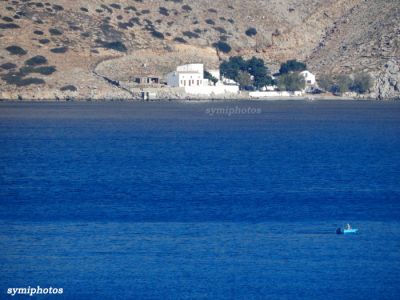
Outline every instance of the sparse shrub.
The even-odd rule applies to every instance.
[[[33,33],[37,35],[43,35],[44,33],[44,32],[39,30],[35,30]]]
[[[129,22],[136,24],[140,26],[143,24],[141,23],[139,18],[138,17],[134,17],[130,19]]]
[[[108,12],[108,13],[112,13],[114,11],[106,5],[102,4],[102,5],[99,6]]]
[[[13,19],[9,17],[6,16],[2,18],[5,22],[13,22]]]
[[[73,92],[77,91],[77,88],[73,85],[67,85],[62,87],[61,86],[60,91],[69,91]]]
[[[213,13],[217,13],[217,10],[216,10],[212,8],[208,9],[208,12]]]
[[[119,28],[127,30],[125,29],[127,29],[134,26],[134,24],[130,22],[119,22],[118,25]]]
[[[183,5],[182,8],[182,10],[186,11],[184,12],[188,12],[192,11],[192,9],[189,5]]]
[[[151,33],[153,37],[160,39],[164,39],[164,34],[156,30],[152,30]]]
[[[231,46],[227,43],[223,41],[218,41],[218,42],[213,44],[214,47],[220,51],[224,53],[229,53],[231,50]]]
[[[234,24],[235,23],[233,19],[231,19],[231,18],[227,20],[229,23]]]
[[[117,17],[118,20],[122,20],[123,18],[123,16],[119,15]]]
[[[121,5],[114,3],[112,4],[110,4],[110,6],[116,9],[121,9]]]
[[[59,5],[54,5],[52,6],[55,11],[60,11],[64,10],[63,6]]]
[[[203,31],[201,29],[197,28],[193,30],[195,31],[194,32],[199,34]]]
[[[363,94],[367,92],[368,92],[372,85],[372,77],[367,73],[359,73],[354,76],[354,80],[350,88],[353,91],[357,93]]]
[[[182,34],[187,37],[190,38],[200,38],[199,34],[189,31],[184,31]]]
[[[100,44],[101,44],[103,48],[110,49],[121,52],[126,52],[127,50],[126,46],[120,41],[108,42],[101,42],[100,40]]]
[[[319,88],[320,88],[325,91],[331,91],[331,87],[333,86],[334,82],[334,81],[331,75],[326,74],[322,74],[317,80]]]
[[[215,22],[211,19],[206,19],[205,22],[210,25],[215,25]]]
[[[129,7],[125,7],[125,11],[137,11],[137,9],[133,6],[127,6]]]
[[[74,31],[78,31],[82,29],[79,27],[79,26],[71,24],[70,26],[69,24],[69,28]]]
[[[56,68],[53,66],[44,66],[38,67],[26,66],[19,69],[21,75],[24,76],[25,76],[32,73],[38,73],[42,75],[50,75],[56,72]]]
[[[9,73],[2,76],[1,77],[7,84],[19,86],[19,87],[24,86],[34,85],[45,84],[45,82],[43,79],[37,78],[22,78],[22,76],[16,73]]]
[[[59,48],[54,48],[50,50],[53,53],[59,54],[66,53],[68,51],[68,47],[57,47]]]
[[[150,12],[150,10],[146,9],[144,10],[142,10],[141,13],[144,14],[149,14]]]
[[[4,24],[5,23],[0,23],[0,29],[15,29],[20,28],[20,26],[16,24],[12,23],[8,23]]]
[[[54,36],[59,36],[63,34],[64,33],[60,30],[56,28],[50,28],[49,31],[50,34]]]
[[[175,37],[174,40],[175,42],[182,43],[186,44],[187,42],[184,38],[180,37]]]
[[[29,66],[33,66],[45,64],[47,63],[47,59],[43,56],[39,55],[31,58],[26,61],[25,64]]]
[[[20,47],[15,45],[11,45],[13,46],[9,46],[5,48],[11,55],[17,55],[22,56],[27,54],[27,51]]]
[[[224,28],[220,27],[214,27],[214,31],[215,30],[220,33],[222,34],[226,34],[227,32]]]
[[[341,94],[349,91],[353,83],[353,80],[348,75],[340,74],[342,75],[338,75],[335,80],[333,85],[331,87],[331,92]]]
[[[159,7],[159,12],[160,14],[165,16],[169,16],[169,10],[167,8],[163,7]]]
[[[48,39],[41,39],[40,38],[39,43],[43,44],[47,44],[51,41]]]
[[[84,12],[88,12],[90,10],[86,9],[88,8],[82,7],[79,9]]]
[[[8,70],[13,69],[17,67],[17,65],[12,63],[5,63],[1,65],[0,64],[0,68],[5,69],[3,70]]]
[[[255,36],[257,34],[257,30],[255,28],[251,27],[249,28],[245,31],[245,34],[250,37]]]

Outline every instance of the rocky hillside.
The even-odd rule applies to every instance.
[[[231,55],[258,56],[266,60],[274,70],[281,61],[293,58],[304,60],[316,74],[329,73],[354,73],[367,70],[375,77],[374,97],[382,99],[400,97],[399,67],[400,63],[400,6],[398,0],[211,0],[98,0],[78,1],[62,0],[56,1],[0,0],[0,99],[48,99],[72,97],[84,99],[119,98],[128,98],[132,97],[127,89],[116,86],[114,81],[128,82],[133,76],[143,74],[162,75],[174,69],[177,64],[191,62],[203,62],[209,67],[217,67],[220,61]]]

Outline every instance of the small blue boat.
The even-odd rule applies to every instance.
[[[346,234],[357,233],[358,229],[344,229],[343,232],[343,234]]]
[[[350,224],[347,224],[346,228],[342,229],[343,228],[337,228],[336,230],[336,234],[354,234],[358,232],[358,230],[359,229],[351,228]]]

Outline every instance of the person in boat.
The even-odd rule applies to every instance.
[[[345,229],[350,230],[351,228],[351,227],[349,223],[347,223],[347,228]]]

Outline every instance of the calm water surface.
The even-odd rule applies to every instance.
[[[303,102],[299,101],[267,102],[246,102],[180,103],[0,103],[0,299],[16,298],[7,295],[7,288],[35,286],[65,288],[62,296],[43,296],[38,299],[383,299],[400,299],[400,103],[354,102]],[[348,221],[361,231],[355,236],[336,236],[334,230]],[[237,111],[231,115],[220,109],[230,109]],[[253,113],[237,113],[251,107]]]

